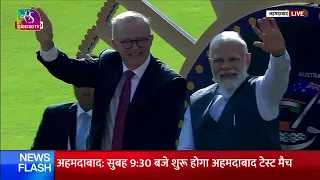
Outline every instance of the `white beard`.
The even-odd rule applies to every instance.
[[[243,71],[243,72],[237,74],[235,78],[231,79],[221,79],[219,75],[219,77],[213,77],[213,80],[221,87],[227,91],[235,91],[242,83],[246,78],[247,76],[247,71]]]

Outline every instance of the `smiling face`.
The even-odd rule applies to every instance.
[[[115,25],[113,35],[114,33],[114,38],[112,41],[114,48],[119,52],[123,62],[128,68],[132,70],[137,68],[145,62],[149,55],[151,46],[152,45],[153,37],[151,34],[150,26],[143,18],[139,17],[131,17],[119,20]]]
[[[211,46],[210,53],[210,62],[214,81],[218,83],[222,87],[227,90],[235,90],[243,81],[246,77],[247,73],[247,69],[250,62],[250,54],[246,52],[243,42],[238,41],[234,39],[228,40],[222,40],[217,41],[213,41]]]

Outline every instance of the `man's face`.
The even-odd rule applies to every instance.
[[[250,62],[250,54],[245,54],[244,49],[242,44],[238,43],[223,42],[220,44],[211,51],[210,58],[210,62],[214,80],[221,86],[227,90],[234,90],[242,83],[246,76],[247,72],[247,68]]]
[[[153,41],[153,37],[150,33],[150,27],[143,20],[139,19],[132,19],[128,20],[125,20],[119,23],[116,28],[114,34],[114,40],[112,40],[113,45],[115,49],[119,52],[124,62],[128,67],[128,68],[132,70],[137,68],[145,62],[150,53],[150,49]]]
[[[74,91],[77,101],[78,99],[79,104],[83,106],[84,107],[90,107],[92,108],[94,96],[94,88],[84,87],[75,87],[74,85]]]

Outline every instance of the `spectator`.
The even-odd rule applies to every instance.
[[[86,141],[90,128],[92,114],[93,98],[94,88],[84,87],[79,88],[74,86],[74,92],[77,102],[73,102],[54,105],[47,107],[44,112],[43,117],[33,144],[31,150],[86,150]]]

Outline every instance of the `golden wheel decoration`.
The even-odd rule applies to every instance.
[[[297,3],[293,0],[261,1],[253,3],[253,1],[229,1],[227,2],[211,0],[211,3],[217,17],[217,20],[211,24],[198,40],[193,37],[171,20],[155,7],[147,0],[132,1],[124,0],[110,0],[105,1],[99,13],[97,14],[98,18],[96,22],[87,32],[78,48],[77,57],[81,58],[86,56],[92,52],[99,40],[103,41],[107,44],[111,46],[111,27],[110,20],[112,19],[120,4],[121,5],[128,10],[137,11],[151,18],[151,24],[152,30],[158,34],[163,39],[181,54],[185,59],[180,72],[188,81],[188,96],[203,86],[205,85],[198,83],[207,79],[211,80],[210,74],[211,72],[203,61],[205,61],[207,48],[212,38],[223,30],[232,30],[237,31],[241,34],[247,28],[256,23],[257,18],[260,18],[266,15],[261,15],[261,10],[270,9],[280,9],[285,10],[284,7],[294,8],[295,5],[299,10],[304,10],[308,16],[307,18],[314,18],[315,15],[320,22],[320,8],[319,6],[320,0],[301,0],[301,3]],[[238,25],[234,23],[242,20],[240,19],[246,19],[246,25]],[[186,98],[185,107],[188,107],[188,98]],[[181,120],[178,126],[182,127],[183,121]],[[311,17],[307,9],[313,12]],[[255,16],[256,12],[260,14]],[[180,143],[177,140],[176,144]]]
[[[115,0],[109,0],[105,2],[97,15],[98,18],[96,22],[92,27],[87,30],[87,32],[78,48],[78,51],[76,55],[78,58],[82,58],[87,57],[88,54],[91,54],[96,45],[99,41],[100,39],[107,43],[107,44],[111,45],[111,25],[110,23],[119,6],[119,3]]]

